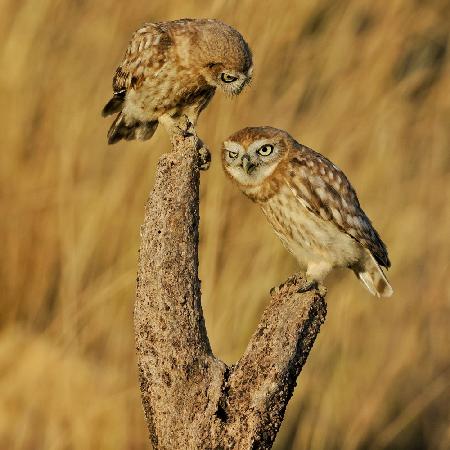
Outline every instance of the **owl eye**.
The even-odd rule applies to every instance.
[[[231,159],[233,159],[237,158],[238,154],[238,152],[230,151],[228,151],[228,154]]]
[[[273,145],[267,144],[262,146],[257,150],[257,153],[262,156],[266,156],[270,155],[273,151],[274,148]]]
[[[230,83],[235,81],[239,78],[238,77],[228,74],[224,72],[224,73],[221,74],[221,80],[226,83]]]

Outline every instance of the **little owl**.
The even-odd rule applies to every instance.
[[[390,263],[385,245],[360,206],[356,193],[342,171],[322,155],[298,143],[287,132],[269,127],[242,128],[223,143],[222,160],[225,171],[246,195],[259,205],[285,247],[291,252],[307,275],[309,288],[322,281],[333,268],[344,267],[352,269],[372,295],[390,297],[393,291],[383,272],[382,267],[388,268]]]
[[[174,123],[173,119],[185,116],[194,126],[199,115],[212,98],[217,88],[230,95],[237,95],[251,79],[253,69],[251,50],[239,32],[218,20],[206,19],[183,19],[169,22],[148,23],[135,32],[126,51],[122,62],[117,69],[113,78],[113,96],[103,109],[103,116],[118,113],[108,133],[108,143],[113,144],[122,139],[131,140],[136,139],[145,140],[151,138],[158,125],[158,120],[169,126]]]

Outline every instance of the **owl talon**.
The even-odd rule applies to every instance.
[[[187,138],[195,135],[195,131],[192,124],[188,124],[190,125],[186,128],[177,125],[175,128],[176,128],[176,134],[178,134],[182,136],[183,138]]]
[[[184,114],[178,119],[177,123],[178,122],[176,127],[179,134],[185,138],[190,137],[195,135],[195,129],[193,124],[185,114]]]
[[[203,148],[199,150],[199,169],[203,171],[205,171],[209,169],[211,161],[211,155],[209,151],[209,150],[204,147],[201,147]]]
[[[210,166],[211,160],[211,154],[209,150],[203,143],[199,138],[197,146],[199,162],[199,169],[202,170],[208,170]]]
[[[184,138],[190,137],[195,135],[195,130],[194,126],[185,114],[180,117],[174,118],[168,114],[164,114],[158,119],[161,124],[163,124],[170,136],[180,136]]]
[[[318,289],[319,287],[319,285],[317,281],[316,280],[312,280],[306,279],[306,284],[305,284],[296,292],[300,293],[304,293],[314,289]]]

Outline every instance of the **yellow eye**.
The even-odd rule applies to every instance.
[[[262,156],[268,156],[272,153],[274,148],[273,145],[267,144],[262,146],[257,150],[257,153]]]
[[[228,151],[228,154],[231,159],[233,159],[237,158],[238,154],[238,152],[230,151]]]
[[[224,72],[224,73],[221,74],[221,80],[226,83],[230,83],[235,81],[239,78],[238,77],[228,74]]]

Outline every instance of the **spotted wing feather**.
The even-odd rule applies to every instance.
[[[116,70],[114,75],[112,84],[113,90],[113,96],[105,106],[101,114],[105,116],[116,113],[121,111],[127,93],[129,89],[138,89],[142,84],[146,77],[154,73],[163,65],[166,58],[166,53],[168,49],[172,44],[172,40],[166,27],[162,24],[154,23],[156,24],[146,24],[134,33],[125,53],[123,60]]]
[[[294,152],[288,164],[287,182],[290,188],[305,207],[318,216],[333,223],[341,230],[349,235],[370,251],[374,258],[381,266],[390,267],[390,263],[385,245],[360,206],[356,193],[343,172],[326,158],[311,149],[300,145]]]

